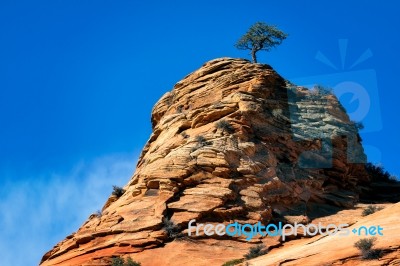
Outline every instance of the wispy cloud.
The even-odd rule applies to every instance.
[[[132,154],[118,154],[99,158],[89,162],[79,162],[68,174],[50,173],[43,173],[33,177],[22,179],[27,181],[8,182],[3,186],[0,205],[0,265],[11,265],[15,266],[38,265],[42,255],[49,250],[64,237],[78,229],[90,214],[101,208],[110,193],[114,184],[122,186],[126,184],[134,170],[136,159]]]

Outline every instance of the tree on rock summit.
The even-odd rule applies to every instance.
[[[261,50],[269,51],[272,48],[282,43],[282,42],[288,35],[279,29],[275,26],[271,25],[261,22],[257,22],[249,28],[246,34],[239,39],[235,45],[236,48],[243,50],[251,50],[251,54],[253,63],[257,63],[256,53]]]

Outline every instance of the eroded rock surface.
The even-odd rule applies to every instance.
[[[361,251],[354,247],[354,243],[363,238],[369,238],[373,236],[365,236],[365,230],[361,236],[351,233],[345,237],[338,234],[330,236],[318,236],[291,241],[277,249],[273,249],[269,254],[260,257],[246,262],[251,266],[263,266],[268,265],[275,266],[282,265],[286,266],[305,265],[309,266],[332,265],[357,266],[367,266],[388,265],[393,266],[400,265],[400,225],[398,221],[400,210],[400,203],[395,204],[390,204],[382,210],[370,215],[363,217],[360,215],[361,207],[354,210],[345,210],[337,215],[327,217],[313,222],[331,223],[335,224],[346,223],[350,224],[349,230],[358,229],[363,226],[368,228],[379,225],[383,228],[382,232],[384,236],[377,236],[373,248],[381,251],[381,257],[373,260],[362,260]]]
[[[365,157],[355,128],[335,96],[312,92],[303,88],[291,86],[268,65],[255,64],[239,59],[222,58],[208,62],[179,82],[157,102],[152,111],[153,132],[142,152],[135,172],[130,181],[124,188],[126,192],[119,198],[113,196],[105,203],[101,216],[92,215],[77,232],[69,236],[44,255],[41,265],[108,265],[112,256],[129,255],[136,260],[146,262],[142,265],[162,265],[156,254],[164,254],[160,250],[181,249],[182,256],[199,259],[194,265],[219,265],[230,257],[240,257],[247,251],[249,244],[243,239],[223,237],[211,237],[197,236],[176,244],[163,229],[163,218],[170,218],[184,233],[191,218],[199,222],[227,223],[237,221],[244,223],[255,223],[259,221],[266,224],[275,216],[307,216],[310,206],[321,204],[351,208],[358,198],[357,183],[368,180],[363,164]],[[196,254],[196,245],[209,246]],[[164,256],[172,261],[174,255]],[[150,263],[157,257],[157,262]]]

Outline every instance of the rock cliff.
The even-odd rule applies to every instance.
[[[121,197],[111,196],[105,204],[100,215],[91,215],[77,232],[67,237],[43,256],[41,265],[110,265],[110,257],[130,254],[133,259],[147,263],[142,265],[160,265],[160,259],[173,260],[169,251],[181,249],[180,260],[186,259],[194,265],[219,265],[232,258],[239,257],[246,252],[250,244],[242,238],[196,236],[173,241],[181,233],[185,234],[188,222],[195,218],[197,222],[226,223],[237,221],[244,223],[255,223],[259,221],[265,224],[280,217],[309,220],[316,211],[327,210],[338,207],[351,207],[358,199],[358,184],[368,180],[363,164],[365,157],[356,128],[335,96],[322,90],[310,90],[292,85],[286,81],[268,65],[255,64],[239,59],[222,58],[210,61],[180,81],[155,104],[151,119],[153,131],[140,156],[135,173],[125,188],[125,193]],[[172,232],[164,229],[169,219],[174,224]],[[271,237],[269,245],[276,245],[279,241]]]

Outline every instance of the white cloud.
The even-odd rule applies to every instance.
[[[23,178],[24,181],[9,182],[3,185],[0,206],[0,265],[10,265],[17,266],[38,265],[43,254],[68,235],[78,229],[90,214],[101,208],[112,191],[112,185],[123,186],[128,182],[134,170],[136,158],[130,154],[118,154],[99,158],[89,163],[80,162],[68,174],[44,173],[34,177]]]

